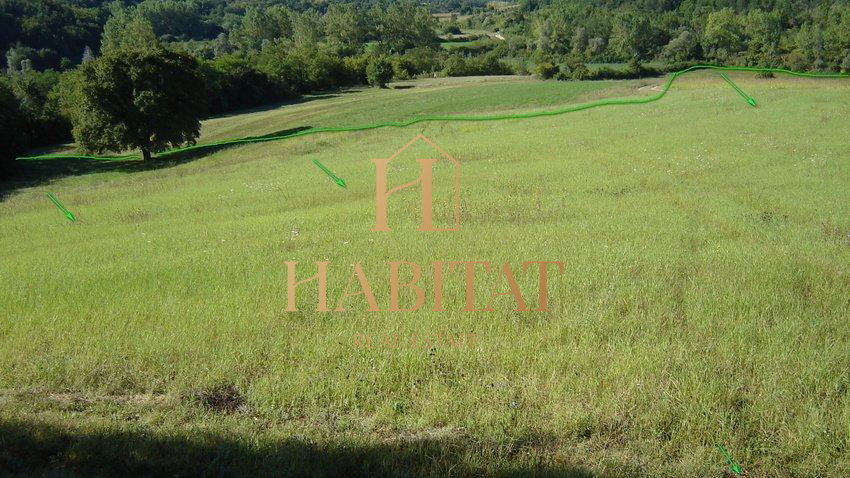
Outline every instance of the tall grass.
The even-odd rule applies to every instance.
[[[249,463],[286,440],[305,440],[324,450],[352,449],[374,473],[442,475],[547,473],[577,476],[720,476],[725,463],[714,444],[722,443],[752,476],[841,477],[849,474],[850,374],[850,162],[846,136],[850,87],[840,80],[762,79],[733,74],[736,83],[760,102],[753,109],[713,73],[682,77],[664,100],[648,105],[603,108],[550,118],[482,124],[425,124],[409,128],[323,136],[229,148],[203,158],[151,171],[74,176],[17,191],[0,204],[0,387],[6,404],[0,418],[20,429],[37,423],[74,433],[128,437],[143,429],[153,438],[208,443],[210,432],[260,454],[243,457]],[[286,313],[286,262],[295,260],[304,279],[314,272],[313,261],[330,260],[329,304],[337,305],[355,263],[361,262],[382,308],[388,307],[387,261],[410,261],[424,266],[423,288],[430,291],[430,261],[477,260],[511,264],[528,304],[536,304],[537,275],[520,273],[522,261],[563,260],[565,274],[550,270],[548,313],[514,312],[510,296],[494,300],[495,312],[465,312],[463,275],[445,272],[445,313],[420,311],[396,314],[367,312],[363,296],[347,299],[345,313],[314,313],[316,291],[302,287],[298,313]],[[292,127],[358,123],[382,113],[462,112],[480,102],[481,110],[527,108],[601,95],[585,83],[443,81],[403,91],[366,91],[207,122],[203,133],[208,140]],[[374,233],[374,159],[388,156],[421,132],[461,162],[461,228],[453,233],[419,233],[417,193],[403,192],[391,205],[392,233]],[[398,335],[472,332],[477,334],[477,349],[356,348],[355,334]],[[477,305],[484,306],[497,277],[478,269]],[[110,445],[89,439],[70,451],[110,458]],[[43,195],[51,190],[79,219],[70,224]],[[347,181],[341,190],[310,163],[316,158]],[[319,458],[298,468],[304,474],[340,471]],[[146,461],[151,467],[193,466],[171,454]],[[641,82],[607,82],[611,94],[637,93]],[[8,445],[37,442],[31,435],[9,433]],[[392,173],[412,178],[415,163],[399,163]],[[419,144],[410,158],[434,154]],[[292,465],[298,453],[274,455]],[[83,466],[67,453],[58,459]],[[243,471],[254,465],[227,463]]]

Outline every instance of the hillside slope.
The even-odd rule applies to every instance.
[[[0,205],[0,425],[7,452],[0,452],[0,464],[14,471],[108,472],[114,458],[137,473],[205,472],[322,474],[463,476],[471,474],[590,476],[721,476],[726,463],[714,445],[721,442],[752,476],[844,477],[849,473],[850,367],[850,155],[846,135],[850,109],[850,83],[841,80],[761,79],[738,73],[732,78],[760,104],[752,109],[715,74],[699,73],[680,79],[663,100],[647,105],[614,106],[532,120],[479,123],[426,123],[407,128],[331,134],[229,148],[149,170],[126,164],[12,191]],[[266,134],[298,127],[354,124],[421,113],[523,110],[609,95],[646,94],[646,82],[580,83],[461,79],[422,82],[407,90],[359,91],[204,122],[202,141]],[[453,233],[419,233],[419,200],[413,191],[402,192],[389,209],[393,233],[371,232],[375,219],[375,166],[369,159],[387,158],[421,133],[460,162],[460,229]],[[316,313],[316,289],[305,286],[298,299],[299,312],[287,312],[286,261],[299,261],[299,279],[315,274],[314,261],[329,261],[328,303],[337,306],[356,263],[361,263],[381,309],[389,307],[388,260],[421,264],[427,305],[414,313],[369,312],[363,295],[345,299],[346,312]],[[517,312],[511,295],[494,299],[495,312],[466,312],[463,274],[445,272],[442,313],[432,311],[433,261],[490,261],[496,271],[507,261],[530,308],[537,306],[538,275],[521,271],[523,261],[564,261],[565,272],[549,271],[549,312]],[[406,337],[440,333],[476,333],[477,348],[357,347],[356,333]],[[476,307],[486,304],[498,276],[477,270]],[[44,196],[52,191],[79,220],[70,224]],[[339,188],[311,162],[316,159],[346,180],[347,189]],[[393,166],[394,178],[415,178],[415,162]],[[434,152],[420,141],[407,152],[411,158],[432,157]],[[411,307],[414,294],[403,289],[401,307]],[[435,195],[445,198],[450,189],[440,182]],[[451,209],[437,208],[438,221]]]

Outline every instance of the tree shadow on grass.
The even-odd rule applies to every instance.
[[[40,185],[63,177],[108,172],[117,172],[130,173],[153,170],[171,167],[205,157],[215,152],[233,147],[260,142],[270,141],[277,137],[285,137],[311,128],[311,126],[302,126],[278,131],[264,135],[244,138],[244,142],[235,143],[200,145],[188,150],[169,154],[156,156],[149,161],[117,159],[113,160],[105,160],[74,158],[62,159],[27,160],[16,161],[8,179],[0,181],[0,202],[16,190]]]
[[[336,93],[346,93],[345,90],[331,93],[323,93],[310,95],[306,95],[296,98],[264,104],[257,106],[227,111],[210,115],[204,119],[212,119],[225,118],[247,114],[270,111],[286,106],[301,104],[317,100],[335,98],[340,95]]]
[[[365,445],[352,442],[318,444],[291,438],[266,441],[197,432],[184,436],[147,429],[136,431],[97,430],[73,431],[42,423],[14,420],[0,421],[0,473],[12,476],[168,476],[173,477],[200,476],[375,477],[473,476],[593,478],[599,476],[581,467],[566,464],[490,465],[486,467],[471,462],[466,458],[477,455],[498,456],[501,461],[517,463],[523,454],[522,441],[512,454],[503,447],[483,444],[467,437],[453,438],[419,438]],[[525,444],[532,446],[550,442],[551,437],[530,437]]]
[[[296,105],[318,100],[336,98],[344,94],[348,94],[362,91],[362,87],[354,86],[348,86],[316,93],[303,95],[299,97],[267,104],[223,112],[212,115],[204,119],[214,119],[232,117],[246,114],[270,111],[276,109],[286,106]]]
[[[240,138],[240,142],[230,142],[222,144],[200,144],[183,151],[172,153],[157,155],[154,162],[184,162],[200,158],[219,151],[248,144],[272,141],[276,139],[280,139],[312,128],[311,126],[302,126],[281,130],[263,135]]]

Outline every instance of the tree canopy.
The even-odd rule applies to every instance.
[[[100,58],[81,65],[78,74],[75,94],[70,95],[70,108],[74,124],[73,135],[78,144],[87,151],[101,152],[107,150],[118,151],[134,148],[140,149],[144,159],[150,159],[151,153],[186,144],[193,144],[199,135],[200,121],[204,108],[204,84],[197,70],[196,60],[188,54],[154,48],[121,50],[106,54]]]

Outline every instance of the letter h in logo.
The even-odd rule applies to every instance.
[[[387,223],[387,202],[390,195],[403,189],[419,183],[421,191],[421,224],[417,231],[457,231],[459,227],[459,162],[446,153],[427,138],[420,134],[390,157],[385,159],[371,159],[376,166],[376,224],[372,231],[391,231]],[[433,166],[440,159],[415,159],[421,166],[420,176],[415,180],[388,190],[387,172],[389,163],[407,148],[420,139],[426,142],[439,152],[441,156],[453,162],[455,171],[454,218],[454,228],[435,228],[433,224]]]

